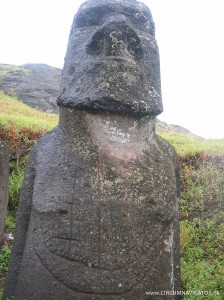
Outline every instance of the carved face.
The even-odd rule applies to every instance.
[[[154,23],[149,9],[143,4],[134,0],[129,1],[125,0],[90,0],[82,4],[74,19],[70,34],[62,77],[62,81],[60,95],[58,101],[59,106],[63,106],[89,110],[91,111],[100,110],[139,115],[150,115],[155,116],[162,112],[162,106],[160,82],[160,77],[159,54],[155,36]]]

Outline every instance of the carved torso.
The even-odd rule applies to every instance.
[[[164,274],[158,274],[162,260],[169,260],[172,253],[171,229],[176,207],[176,187],[175,170],[172,159],[172,153],[166,152],[167,146],[162,140],[156,137],[135,148],[122,144],[118,145],[113,143],[102,146],[102,140],[99,144],[91,135],[91,127],[83,136],[73,136],[69,135],[59,127],[49,134],[40,142],[36,156],[36,171],[32,202],[32,211],[27,243],[27,252],[24,257],[30,256],[30,248],[43,268],[66,289],[85,294],[100,295],[106,295],[112,299],[120,299],[125,295],[136,291],[143,285],[150,283],[149,278],[161,281],[161,287],[172,289],[170,279]],[[26,275],[21,274],[20,286],[27,281]],[[31,267],[26,260],[24,270]],[[113,298],[113,294],[118,294],[121,298]],[[121,153],[126,146],[124,157]]]

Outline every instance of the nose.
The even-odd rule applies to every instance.
[[[140,39],[138,35],[131,25],[128,19],[123,15],[117,15],[113,16],[110,16],[98,30],[94,32],[87,46],[87,53],[93,55],[116,56],[128,56],[136,59],[140,59],[143,54],[143,48]]]

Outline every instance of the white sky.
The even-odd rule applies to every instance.
[[[156,37],[159,45],[161,64],[162,88],[164,111],[158,118],[163,121],[183,126],[198,135],[208,138],[224,138],[224,119],[223,115],[224,89],[224,4],[224,0],[143,0],[151,9],[156,25]],[[62,69],[71,24],[75,13],[83,0],[0,0],[0,7],[1,16],[0,21],[0,63],[21,65],[25,63],[45,63]]]

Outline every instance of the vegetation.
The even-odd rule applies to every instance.
[[[182,288],[186,291],[208,291],[213,292],[218,291],[217,295],[211,295],[201,296],[200,299],[212,299],[219,300],[224,299],[224,226],[223,196],[224,176],[223,172],[224,158],[224,140],[205,140],[191,134],[181,134],[169,127],[159,132],[161,136],[169,141],[175,148],[179,156],[181,169],[181,257],[182,279]],[[12,98],[0,93],[0,100],[2,111],[0,115],[0,136],[7,144],[10,150],[10,185],[9,214],[7,220],[6,226],[11,232],[14,228],[14,220],[15,214],[18,204],[18,197],[23,177],[23,170],[26,163],[27,156],[32,146],[38,138],[57,124],[57,116],[44,113],[32,109]],[[0,269],[7,269],[8,261],[11,249],[7,246],[3,246],[0,251]],[[191,300],[197,297],[189,295],[184,297],[185,300]]]
[[[3,246],[1,247],[0,258],[0,270],[3,270],[7,268],[9,260],[11,253],[11,246]]]
[[[182,165],[181,177],[182,177],[181,222],[181,254],[182,282],[183,288],[187,290],[212,291],[219,291],[220,295],[212,295],[201,298],[204,299],[224,299],[224,231],[223,192],[223,188],[224,178],[223,171],[216,166],[214,159],[205,157],[198,166],[186,165]],[[189,296],[184,299],[195,299]],[[224,161],[222,159],[222,166]]]
[[[22,131],[22,132],[27,130],[33,132],[41,132],[42,134],[48,130],[52,129],[56,125],[58,120],[58,116],[54,114],[50,114],[39,111],[30,107],[23,103],[18,101],[15,97],[6,96],[3,92],[0,91],[0,99],[1,107],[0,120],[0,124],[1,128],[8,132],[13,132],[11,133]]]
[[[21,73],[31,73],[31,71],[27,69],[18,67],[18,66],[4,64],[0,64],[0,76],[6,76],[10,74],[19,72],[19,73],[23,72]]]
[[[2,281],[1,279],[4,278],[5,275],[7,271],[8,266],[11,253],[11,246],[1,246],[0,249],[0,283],[1,285]],[[0,299],[1,300],[2,300],[3,294],[3,288],[2,290],[0,285]]]
[[[214,155],[224,155],[224,139],[216,140],[207,140],[192,134],[185,134],[178,132],[173,131],[172,128],[170,130],[162,131],[159,132],[159,135],[170,142],[175,148],[179,156],[180,160],[184,159],[185,160],[189,158],[189,159],[193,159],[195,160],[200,159],[205,156]]]

